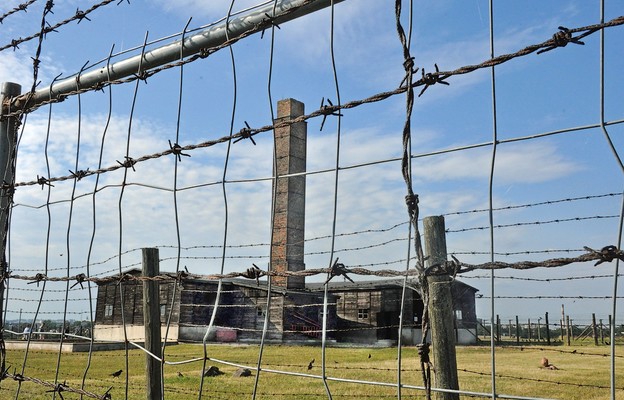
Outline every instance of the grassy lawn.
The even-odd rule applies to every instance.
[[[609,348],[605,346],[584,345],[580,346],[524,347],[501,347],[496,349],[497,393],[510,395],[562,399],[605,400],[610,398],[609,382],[610,370]],[[109,388],[113,399],[130,399],[145,399],[145,356],[140,350],[130,350],[126,366],[126,351],[117,351],[97,352],[93,354],[84,390],[102,396]],[[372,349],[362,348],[328,348],[326,360],[327,377],[393,383],[397,380],[396,364],[397,348]],[[220,363],[215,360],[220,360],[254,366],[258,358],[258,346],[226,345],[212,345],[207,348],[210,359],[206,366],[216,365],[224,374],[220,376],[204,378],[203,399],[230,399],[251,398],[255,379],[255,370],[252,377],[232,377],[237,367]],[[266,371],[261,373],[257,390],[257,399],[327,399],[322,379],[278,374]],[[269,346],[264,349],[262,368],[301,373],[321,375],[321,350],[317,347]],[[478,392],[491,392],[491,357],[489,347],[458,347],[458,362],[460,386],[463,390]],[[165,366],[165,396],[172,399],[197,399],[202,365],[202,361]],[[328,381],[333,398],[396,399],[396,388],[344,382]],[[58,353],[30,350],[24,376],[54,383]],[[78,353],[61,355],[58,381],[74,388],[80,388],[88,358],[88,354]],[[416,348],[405,347],[402,353],[403,365],[402,380],[405,385],[423,386]],[[204,357],[201,345],[178,345],[166,348],[166,360],[172,362]],[[21,385],[19,399],[52,399],[51,388],[25,380]],[[0,383],[0,398],[14,398],[18,382],[8,378]],[[617,358],[617,399],[624,399],[624,358]],[[24,357],[24,351],[7,350],[7,364],[20,372]],[[424,399],[421,391],[405,388],[402,393],[405,399]],[[553,370],[540,368],[541,357],[546,357],[559,369]],[[63,391],[63,399],[79,399],[80,395]],[[111,377],[111,372],[124,369],[119,378]],[[314,359],[313,367],[308,371],[308,364]]]

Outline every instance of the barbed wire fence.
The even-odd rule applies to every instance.
[[[618,295],[617,282],[619,261],[624,259],[620,245],[623,214],[597,213],[494,224],[493,213],[614,199],[624,202],[623,193],[610,188],[600,193],[495,207],[491,187],[496,171],[496,149],[502,145],[590,129],[602,131],[621,171],[624,167],[607,128],[621,124],[624,119],[605,121],[603,93],[601,119],[593,124],[504,139],[495,135],[491,141],[416,154],[412,153],[414,103],[434,85],[449,85],[463,76],[485,68],[492,72],[492,90],[495,94],[494,67],[536,53],[555,52],[570,44],[582,44],[585,37],[598,34],[604,49],[604,30],[624,25],[624,17],[576,28],[561,27],[551,38],[509,54],[493,55],[482,63],[445,71],[418,68],[411,47],[413,5],[409,2],[409,26],[404,27],[403,1],[393,3],[405,77],[397,88],[343,103],[334,50],[336,1],[300,0],[266,2],[251,8],[251,15],[232,13],[235,0],[220,23],[191,31],[185,26],[176,45],[149,50],[148,46],[160,45],[162,39],[150,43],[147,36],[129,68],[112,60],[129,55],[126,50],[95,64],[86,63],[79,72],[67,79],[55,78],[48,88],[39,89],[39,71],[47,38],[72,22],[90,23],[94,11],[110,4],[128,8],[130,1],[102,1],[53,24],[54,2],[44,2],[39,32],[0,45],[0,51],[16,51],[33,39],[38,41],[32,60],[33,82],[26,94],[15,93],[14,87],[3,87],[1,119],[6,136],[14,138],[0,162],[4,167],[2,190],[3,256],[1,272],[3,288],[0,389],[23,399],[25,383],[36,385],[53,397],[74,396],[105,399],[122,394],[130,399],[133,395],[130,373],[133,348],[146,349],[129,338],[126,327],[132,324],[122,312],[125,380],[121,392],[117,379],[101,384],[88,378],[94,353],[94,284],[117,283],[123,299],[125,285],[149,281],[178,284],[195,279],[218,281],[235,278],[258,279],[277,276],[301,276],[328,279],[339,277],[417,278],[425,289],[427,275],[439,267],[458,278],[491,280],[491,292],[483,296],[494,307],[495,299],[612,299],[614,319]],[[322,128],[336,122],[336,161],[333,167],[304,173],[309,177],[322,174],[333,175],[330,234],[307,237],[305,243],[318,243],[317,250],[304,253],[306,257],[323,266],[290,273],[246,267],[253,261],[271,262],[273,238],[265,235],[262,241],[232,244],[229,204],[231,187],[248,183],[271,184],[277,176],[229,178],[232,148],[255,143],[262,135],[275,129],[318,119]],[[491,251],[451,250],[452,260],[443,266],[425,267],[426,259],[420,241],[419,197],[414,189],[412,161],[470,150],[477,148],[492,148],[489,207],[443,212],[456,223],[446,230],[450,236],[479,231],[491,233]],[[287,121],[275,119],[271,88],[275,38],[284,22],[322,7],[330,7],[330,61],[336,103],[323,99],[318,110]],[[221,360],[208,354],[205,339],[203,351],[175,361],[168,360],[179,355],[165,354],[159,360],[162,367],[203,362],[198,390],[188,391],[163,382],[164,393],[197,397],[220,394],[218,387],[203,387],[207,361],[256,370],[254,391],[222,394],[257,397],[289,394],[258,390],[258,381],[267,374],[290,375],[323,380],[324,398],[345,396],[331,391],[337,381],[390,387],[397,393],[386,397],[406,398],[431,395],[431,382],[426,378],[423,385],[403,382],[400,371],[424,371],[402,367],[400,342],[397,367],[387,372],[398,372],[396,381],[371,380],[362,383],[344,377],[326,359],[326,335],[330,330],[324,325],[312,333],[322,335],[322,375],[299,371],[300,364],[263,362],[264,339],[259,347],[258,360]],[[409,220],[375,228],[339,233],[336,222],[340,219],[338,196],[344,171],[401,163]],[[181,145],[183,82],[190,74],[184,67],[212,59],[225,49],[229,50],[234,90],[229,130],[216,139]],[[341,122],[351,110],[390,100],[402,95],[407,96],[401,156],[346,166],[340,160]],[[31,327],[47,316],[62,316],[62,330],[73,318],[87,322],[89,334],[56,332],[61,344],[71,339],[89,343],[88,360],[77,385],[64,374],[62,349],[56,352],[56,365],[36,366],[29,334],[22,361],[8,359],[5,340],[22,332],[9,329],[8,315],[26,315]],[[157,247],[173,253],[160,259],[174,270],[151,278],[127,272],[139,264],[137,251],[143,246],[130,246],[136,220],[124,213],[131,187],[142,190],[138,193],[171,193],[175,245],[168,242]],[[145,83],[174,68],[179,71],[175,137],[158,150],[138,156],[132,154],[134,113]],[[609,220],[619,221],[619,233],[615,245],[605,243],[594,249],[583,243],[582,248],[534,249],[509,252],[494,252],[494,239],[500,230],[529,226],[546,226]],[[271,34],[268,92],[271,124],[255,127],[247,123],[238,131],[237,68],[234,45],[249,37]],[[214,186],[222,191],[224,217],[218,221],[223,229],[223,243],[183,246],[182,215],[191,215],[178,207],[179,197],[192,193],[205,193]],[[540,282],[610,279],[615,283],[612,295],[500,295],[494,292],[494,282],[507,279]],[[42,112],[45,105],[49,111],[42,128],[46,137],[35,139],[44,143],[45,175],[21,180],[20,149],[29,145],[30,115]],[[101,129],[99,151],[84,153],[82,95],[108,90],[108,107]],[[74,97],[77,105],[75,155],[53,153],[54,106]],[[185,161],[201,158],[202,151],[225,146],[224,166],[210,179],[184,184],[180,173]],[[570,276],[497,276],[493,271],[553,270],[576,264],[615,264],[615,274],[592,273]],[[130,85],[129,116],[125,137],[118,134],[114,155],[109,149],[113,120],[113,87]],[[502,379],[529,379],[496,372],[495,347],[492,341],[492,369],[488,372],[459,369],[466,374],[490,376],[492,380],[491,390],[458,391],[463,397],[520,399],[524,396],[498,393],[495,382]],[[338,255],[344,260],[364,251],[407,245],[406,256],[374,262],[337,264]],[[26,241],[16,227],[37,210],[45,211],[43,244]],[[165,187],[143,172],[149,164],[157,174],[173,165],[173,187]],[[597,389],[622,390],[615,382],[615,330],[611,329],[611,385],[581,385]],[[573,253],[577,256],[503,262],[497,257],[539,256],[550,253]],[[219,273],[186,272],[184,262],[200,264],[214,261]],[[220,285],[205,334],[216,328],[216,309],[230,307],[219,303],[219,297],[228,293]],[[1,15],[0,22],[33,8],[35,1],[24,2]],[[356,246],[338,247],[335,239],[381,237]],[[458,218],[487,213],[487,222],[468,227]],[[20,253],[34,250],[46,254],[28,266]],[[223,30],[220,40],[201,42],[203,33]],[[67,174],[58,172],[57,156],[71,166]],[[461,259],[479,259],[479,255],[490,255],[490,262],[467,263]],[[536,382],[560,385],[569,383],[538,378]],[[323,303],[306,305],[326,307],[331,304],[326,293]],[[401,325],[380,325],[376,329],[401,329]],[[233,260],[242,260],[234,269],[225,267]],[[496,120],[496,99],[493,95],[492,117]],[[267,322],[258,331],[264,337],[268,332]],[[172,311],[168,311],[166,329],[170,329]],[[600,82],[602,94],[605,85],[603,69]],[[42,193],[38,195],[20,192],[34,189]],[[116,211],[117,221],[104,214]],[[76,231],[90,240],[77,240]],[[83,304],[77,312],[71,302]],[[102,230],[103,221],[114,228]],[[68,207],[62,213],[56,210],[59,205]],[[106,210],[98,202],[108,202]],[[475,275],[487,270],[491,275]],[[16,386],[4,385],[13,380]]]

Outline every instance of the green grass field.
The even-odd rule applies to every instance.
[[[561,399],[605,400],[610,398],[610,372],[609,346],[588,346],[516,347],[501,347],[496,349],[497,393],[510,395]],[[145,399],[145,355],[139,350],[129,350],[128,367],[124,351],[94,352],[84,390],[102,396],[109,388],[113,400],[126,398]],[[396,348],[371,349],[363,348],[327,348],[326,373],[330,377],[395,384],[397,377]],[[237,368],[214,361],[220,360],[254,366],[258,358],[258,346],[226,345],[212,345],[208,347],[208,366],[215,365],[225,374],[204,379],[203,399],[230,399],[251,398],[255,377],[232,377]],[[257,394],[257,399],[326,399],[327,395],[321,379],[278,374],[266,371],[261,373]],[[321,350],[317,347],[266,346],[263,356],[263,368],[321,375]],[[458,347],[458,363],[460,386],[463,390],[478,392],[491,392],[490,347],[469,347]],[[165,397],[173,399],[197,399],[202,366],[200,362],[165,366]],[[396,399],[396,387],[328,381],[333,398]],[[58,353],[30,350],[24,376],[54,383]],[[58,381],[72,388],[80,388],[88,357],[85,353],[64,353],[61,357]],[[402,350],[403,367],[402,380],[405,385],[423,386],[416,348],[407,347]],[[186,344],[167,347],[166,360],[172,362],[203,357],[203,346]],[[39,383],[23,381],[18,399],[52,399],[51,388]],[[7,350],[7,364],[11,366],[8,372],[20,372],[24,357],[24,351]],[[12,379],[5,379],[0,384],[0,399],[14,398],[18,382]],[[624,358],[617,358],[617,399],[624,399]],[[422,391],[405,388],[402,393],[405,399],[424,399]],[[559,369],[553,370],[540,368],[541,357],[546,357]],[[79,399],[80,395],[63,391],[63,399]],[[119,378],[111,377],[111,373],[121,369],[125,370]],[[308,365],[312,359],[316,360],[309,371]],[[126,369],[129,374],[126,386]]]

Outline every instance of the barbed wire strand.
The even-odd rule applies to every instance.
[[[0,15],[0,24],[2,24],[6,18],[18,12],[22,11],[27,12],[27,8],[38,0],[29,0],[17,5],[12,9],[4,13],[4,14]]]
[[[295,118],[290,121],[284,121],[259,128],[250,128],[243,133],[241,132],[218,139],[197,144],[182,146],[179,151],[188,151],[234,140],[248,136],[253,136],[259,133],[271,131],[276,128],[304,121],[318,117],[325,117],[329,113],[337,113],[341,110],[352,108],[365,104],[381,101],[395,95],[405,93],[408,88],[404,85],[392,91],[379,93],[368,98],[349,102],[341,105],[323,105],[320,109],[308,114]],[[553,38],[542,43],[529,46],[515,53],[502,55],[475,65],[464,66],[453,71],[429,72],[427,79],[422,78],[411,84],[411,89],[421,86],[428,87],[426,83],[434,79],[446,79],[453,75],[464,74],[476,70],[498,65],[518,57],[526,56],[540,49],[547,48],[556,43]],[[574,33],[584,31],[593,33],[598,30],[624,24],[624,15],[602,24],[593,25],[568,30]],[[145,71],[141,77],[133,76],[113,82],[107,82],[107,84],[119,84],[147,78],[163,70],[181,65],[180,61],[149,71]],[[221,45],[210,49],[214,52],[218,49],[227,47],[237,41],[261,30],[261,25],[235,38],[231,38]],[[175,150],[170,149],[157,153],[146,155],[133,160],[138,163],[172,154]],[[123,167],[118,164],[109,167],[88,172],[87,175],[110,172]],[[50,182],[72,179],[71,175],[54,178],[49,178]],[[95,87],[76,91],[71,94],[93,90],[101,90],[102,84]],[[36,185],[36,181],[15,183],[15,186]],[[196,55],[186,59],[181,63],[186,63],[202,58]],[[2,118],[10,117],[15,114],[7,113]],[[290,10],[284,14],[294,11]]]
[[[95,4],[89,8],[83,11],[77,9],[74,15],[53,25],[44,25],[40,31],[26,37],[11,40],[11,42],[0,47],[0,52],[11,48],[18,49],[20,44],[24,43],[33,39],[44,37],[47,33],[56,32],[57,29],[74,21],[78,21],[78,23],[84,20],[90,21],[88,15],[99,8],[115,1],[117,1],[119,6],[123,1],[115,0],[104,0],[99,3]],[[48,0],[45,6],[54,2]]]

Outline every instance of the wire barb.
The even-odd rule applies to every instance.
[[[435,84],[439,84],[450,85],[449,82],[443,81],[452,75],[448,74],[440,74],[440,72],[437,64],[434,64],[435,68],[435,73],[426,73],[424,67],[421,71],[422,76],[420,82],[422,84],[424,84],[424,88],[421,91],[418,96],[419,97],[426,91],[428,87]]]
[[[252,267],[248,268],[242,275],[244,277],[250,279],[255,279],[258,286],[259,286],[259,278],[265,276],[266,274],[265,272],[256,265],[252,263]]]
[[[341,117],[344,115],[339,112],[340,107],[334,105],[328,97],[327,102],[329,104],[324,104],[325,102],[325,98],[322,98],[319,111],[323,116],[322,122],[320,127],[320,131],[322,131],[328,115]]]
[[[172,153],[173,154],[177,157],[178,161],[180,162],[182,161],[181,156],[190,157],[192,156],[190,154],[182,153],[182,146],[181,146],[177,143],[173,143],[169,140],[168,139],[169,146]]]
[[[41,185],[43,191],[44,186],[47,185],[51,187],[54,187],[54,185],[52,185],[48,179],[43,176],[39,177],[41,176],[37,175],[37,182],[40,186]]]
[[[241,136],[232,143],[236,143],[244,139],[250,139],[254,146],[255,145],[257,144],[253,138],[253,133],[251,128],[247,122],[248,121],[244,121],[244,123],[246,127],[241,129],[238,134]]]
[[[83,178],[89,175],[89,168],[86,169],[88,170],[79,170],[75,172],[69,170],[70,173],[75,179],[79,181]]]
[[[593,265],[597,266],[605,262],[611,262],[615,259],[622,261],[624,261],[624,252],[620,250],[615,246],[609,245],[604,247],[599,251],[594,250],[588,247],[584,247],[585,250],[591,253],[600,259]]]
[[[353,284],[355,282],[346,274],[352,272],[342,263],[338,263],[338,259],[337,257],[332,266],[329,270],[327,279],[325,284],[328,284],[334,277],[338,276],[342,276]]]
[[[541,54],[549,51],[559,47],[565,47],[568,43],[572,43],[580,45],[586,44],[579,39],[587,35],[582,35],[576,38],[572,36],[572,32],[567,28],[562,26],[558,26],[559,31],[554,34],[551,40],[552,44],[545,48],[537,52],[537,54]]]
[[[267,13],[264,14],[267,18],[263,20],[260,24],[262,28],[261,37],[262,40],[266,29],[270,27],[275,27],[279,29],[281,29],[280,27],[275,21],[276,18],[271,16]]]
[[[124,156],[125,160],[126,159],[123,163],[118,160],[116,160],[118,164],[125,168],[132,168],[132,170],[136,172],[134,165],[135,165],[137,161],[133,159],[134,158],[128,156]]]

